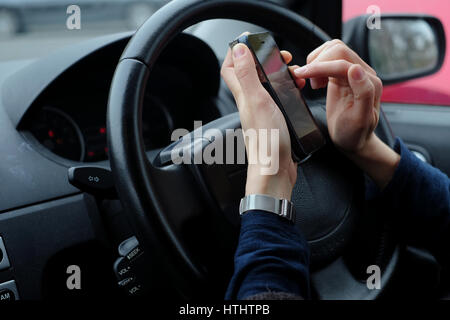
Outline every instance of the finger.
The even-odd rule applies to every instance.
[[[369,77],[373,84],[375,89],[375,105],[379,110],[380,101],[382,93],[383,87],[382,81],[378,77],[371,74],[369,74]]]
[[[239,82],[242,92],[243,96],[252,97],[259,94],[263,88],[259,80],[253,57],[250,51],[246,45],[239,43],[233,47],[232,54],[234,67],[234,71],[235,75]]]
[[[289,64],[292,60],[292,55],[289,51],[283,50],[280,51],[282,57],[283,57],[284,62],[287,64]]]
[[[239,95],[240,95],[241,90],[239,82],[235,75],[231,49],[228,49],[228,51],[225,59],[222,65],[221,72],[222,77],[235,98],[235,100],[237,100]]]
[[[318,55],[327,47],[334,44],[337,41],[333,40],[331,41],[327,41],[317,48],[310,53],[307,57],[307,62],[308,64],[315,60]]]
[[[352,65],[348,61],[342,60],[335,60],[337,61],[314,62],[297,69],[294,72],[295,77],[306,78],[311,78],[310,84],[312,89],[324,88],[328,85],[329,77],[339,78],[346,81],[348,68]]]
[[[370,78],[374,86],[375,90],[374,106],[376,114],[376,124],[378,123],[379,115],[380,111],[381,99],[383,89],[383,85],[381,79],[376,76],[369,74],[369,78]]]
[[[306,65],[302,67],[295,69],[294,74],[296,77],[305,78],[327,78],[331,77],[338,78],[347,78],[348,69],[353,65],[345,60],[336,60],[334,61],[315,62]]]
[[[300,67],[297,65],[293,65],[295,66],[289,66],[288,68],[291,73],[293,76],[295,82],[298,88],[302,89],[306,84],[306,80],[302,78],[298,77],[296,77],[294,73],[295,69],[297,69]]]
[[[226,56],[222,65],[222,67],[229,67],[234,68],[234,66],[232,57],[231,53],[232,54],[231,48],[228,48]]]
[[[301,89],[303,89],[306,84],[306,80],[304,79],[298,79],[300,80],[296,81],[297,86]]]
[[[352,112],[355,119],[359,119],[359,123],[364,127],[364,124],[371,120],[373,112],[375,93],[375,88],[367,72],[358,64],[353,64],[348,70],[348,81],[351,88],[353,92],[354,98],[354,102],[351,113]]]
[[[376,72],[363,60],[352,50],[340,40],[338,40],[327,46],[313,59],[307,63],[311,63],[321,61],[345,60],[353,64],[360,64],[366,71],[376,76]]]

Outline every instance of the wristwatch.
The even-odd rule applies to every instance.
[[[292,202],[286,199],[280,199],[267,195],[254,194],[243,197],[240,202],[239,212],[241,216],[247,212],[251,210],[259,210],[264,211],[275,214],[288,220],[293,223],[295,222],[295,211]]]

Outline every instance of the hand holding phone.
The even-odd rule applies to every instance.
[[[262,33],[244,34],[230,44],[231,47],[238,43],[246,44],[252,53],[260,82],[271,96],[281,111],[285,119],[291,140],[293,159],[298,162],[302,162],[308,158],[325,144],[325,139],[318,128],[306,103],[302,96],[300,89],[296,86],[295,82],[290,73],[272,36],[267,32]]]

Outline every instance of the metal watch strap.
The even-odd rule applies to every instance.
[[[241,199],[240,204],[239,210],[240,216],[251,210],[259,210],[268,212],[273,213],[290,221],[295,223],[295,211],[292,204],[289,200],[285,199],[280,199],[273,197],[265,195],[253,194],[254,195],[249,195]]]

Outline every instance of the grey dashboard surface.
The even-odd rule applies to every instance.
[[[13,125],[0,101],[0,134],[1,138],[0,149],[0,175],[2,182],[0,186],[0,213],[10,209],[79,192],[78,190],[67,183],[67,168],[60,165],[43,157],[32,148],[23,138]],[[28,62],[16,62],[7,67],[0,65],[2,78],[9,72],[3,72],[5,69],[11,72],[18,68],[25,66]],[[2,84],[4,79],[0,79],[0,87]]]
[[[63,79],[64,85],[72,81],[72,75],[76,78],[82,76],[81,71],[86,72],[81,66],[92,63],[102,55],[114,53],[111,57],[112,67],[115,63],[114,58],[117,53],[122,51],[132,34],[128,32],[93,39],[63,49],[50,56],[32,61],[12,61],[0,63],[0,135],[2,139],[0,145],[0,176],[3,182],[0,188],[0,213],[13,209],[51,200],[81,192],[68,183],[67,170],[70,166],[82,164],[80,162],[60,161],[53,157],[42,153],[42,145],[34,143],[28,138],[27,126],[21,126],[28,114],[34,114],[29,110],[39,108],[39,99],[48,92],[55,94],[53,84]],[[217,61],[211,50],[207,54],[210,62],[214,60],[213,66],[203,61],[207,74],[218,78],[219,73]],[[201,88],[205,90],[210,89],[217,95],[218,79],[216,84],[212,81],[208,81],[208,86]],[[96,65],[92,69],[99,68],[93,71],[96,75],[102,77],[105,70]],[[97,162],[97,165],[108,166],[107,161]],[[189,38],[184,35],[184,44],[189,43]],[[207,45],[205,47],[196,45],[196,50],[203,50]],[[36,120],[32,116],[27,119],[28,123]],[[198,71],[195,76],[205,75]],[[108,72],[113,71],[108,64]]]
[[[94,240],[97,236],[96,229],[92,219],[94,207],[86,197],[82,195],[73,196],[27,207],[0,214],[0,233],[3,238],[12,267],[10,271],[3,271],[0,275],[0,282],[10,280],[13,272],[21,298],[25,300],[36,299],[42,299],[42,280],[45,276],[47,263],[51,257],[62,250],[67,249],[84,242]]]
[[[2,62],[0,66],[0,176],[2,180],[0,187],[0,213],[13,209],[78,193],[81,192],[67,182],[67,167],[57,163],[43,156],[33,148],[16,128],[18,122],[29,105],[25,103],[14,105],[8,104],[8,111],[5,106],[6,97],[4,89],[9,78],[23,71],[25,67],[39,68],[39,63],[33,65],[31,60]],[[56,61],[55,68],[50,71],[56,76],[84,56],[89,54],[95,49],[103,46],[119,38],[124,38],[124,34],[108,36],[88,41],[83,45],[77,45],[76,50],[64,49],[65,57],[61,58],[58,53],[53,57]],[[31,96],[38,94],[45,87],[41,88],[37,76],[29,75],[31,87],[35,86],[35,88],[20,88],[18,83],[13,89],[15,95],[19,97],[17,101],[33,103],[23,92],[32,92]],[[69,51],[73,55],[67,55]],[[49,57],[43,59],[53,59]]]

